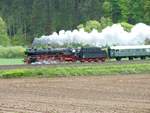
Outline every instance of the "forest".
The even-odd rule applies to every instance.
[[[112,23],[116,23],[125,22],[130,24],[133,25],[141,22],[149,25],[150,23],[150,0],[0,0],[0,45],[7,45],[11,43],[12,45],[27,44],[31,43],[32,41],[35,37],[39,37],[43,35],[48,35],[52,33],[53,32],[57,32],[62,29],[65,30],[71,30],[76,29],[78,25],[83,24],[84,24],[88,21],[93,20],[109,19]]]

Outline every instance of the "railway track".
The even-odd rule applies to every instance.
[[[119,61],[108,61],[101,63],[79,63],[81,62],[73,63],[64,63],[50,64],[34,64],[26,65],[28,64],[16,65],[0,65],[0,70],[6,70],[15,69],[30,68],[35,68],[50,67],[55,67],[70,66],[74,66],[72,67],[76,66],[76,67],[80,66],[84,66],[97,65],[119,65],[134,64],[141,64],[145,63],[150,64],[150,59],[146,59],[148,60],[134,60],[132,61],[124,60],[117,62]]]

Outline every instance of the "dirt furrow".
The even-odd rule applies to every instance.
[[[36,78],[14,79],[0,79],[0,113],[18,113],[16,112],[23,113],[150,113],[150,74],[146,75],[135,75],[117,76],[85,77],[81,77],[47,78]]]

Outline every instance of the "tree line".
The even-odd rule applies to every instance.
[[[76,28],[80,24],[85,24],[87,21],[92,20],[99,20],[102,18],[108,18],[113,22],[111,23],[126,22],[134,25],[135,24],[139,22],[142,22],[148,24],[150,23],[150,0],[0,0],[0,15],[6,24],[7,25],[7,29],[6,30],[10,40],[15,44],[27,42],[31,42],[32,41],[34,37],[38,37],[42,35],[48,35],[55,31],[57,32],[58,31],[62,29],[67,30],[71,30]]]

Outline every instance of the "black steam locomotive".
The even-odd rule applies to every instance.
[[[95,47],[91,47],[89,48],[74,49],[72,48],[55,48],[39,49],[27,49],[25,53],[27,57],[26,56],[25,61],[27,64],[36,63],[46,63],[63,62],[74,62],[78,61],[83,62],[100,62],[98,61],[104,62],[107,57],[106,51],[105,51],[100,48]]]
[[[103,49],[98,47],[92,47],[76,49],[72,48],[54,48],[38,49],[30,48],[32,49],[27,49],[25,53],[26,54],[25,63],[28,64],[38,63],[41,64],[48,64],[62,62],[78,62],[76,61],[83,62],[104,62],[107,58],[112,59],[110,58],[114,58],[118,61],[119,61],[123,58],[129,58],[129,60],[133,60],[134,58],[138,58],[145,59],[148,57],[150,57],[150,45],[145,45],[141,46],[114,46]]]

